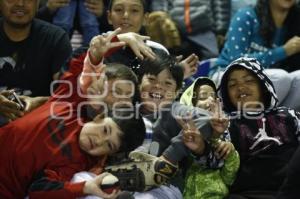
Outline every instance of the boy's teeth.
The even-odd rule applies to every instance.
[[[240,98],[246,97],[248,95],[244,94],[242,94],[241,93]]]
[[[153,93],[150,95],[154,98],[156,98],[161,99],[161,95],[159,94]]]

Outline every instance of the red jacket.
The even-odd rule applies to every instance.
[[[12,122],[0,129],[0,198],[11,199],[23,199],[27,194],[31,198],[56,199],[61,198],[65,199],[79,197],[83,195],[83,190],[84,182],[78,183],[70,183],[69,181],[76,172],[90,169],[97,163],[103,164],[105,157],[99,158],[93,158],[81,150],[78,143],[78,137],[82,127],[79,123],[85,120],[79,115],[78,106],[86,100],[77,94],[77,78],[82,69],[84,54],[77,59],[73,59],[70,63],[70,71],[66,73],[62,79],[71,83],[62,83],[55,92],[56,95],[71,94],[65,98],[53,95],[45,104],[24,116]]]

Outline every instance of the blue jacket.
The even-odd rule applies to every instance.
[[[272,44],[272,48],[266,47],[264,40],[259,33],[260,29],[260,25],[259,20],[257,16],[253,7],[248,7],[238,11],[232,19],[227,35],[227,39],[219,57],[215,64],[223,68],[224,68],[237,58],[242,57],[248,57],[255,58],[266,68],[270,67],[273,64],[286,58],[287,56],[283,47],[286,33],[285,27],[276,29],[274,39]]]

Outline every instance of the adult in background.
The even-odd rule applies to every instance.
[[[263,66],[273,82],[280,104],[289,107],[299,110],[300,106],[298,100],[300,96],[296,90],[300,85],[299,73],[299,61],[295,61],[300,55],[300,30],[297,22],[300,18],[300,11],[296,4],[295,0],[285,1],[287,0],[258,0],[255,7],[247,7],[238,11],[232,19],[226,41],[223,49],[216,63],[217,68],[224,68],[232,61],[240,57],[247,57],[256,58]],[[214,73],[213,69],[209,73]]]
[[[83,5],[84,3],[84,9],[93,16],[97,18],[97,29],[101,33],[109,31],[110,29],[105,12],[106,8],[108,4],[108,0],[84,0]],[[41,0],[40,2],[39,9],[37,13],[37,18],[44,20],[50,23],[52,23],[54,19],[55,15],[59,9],[63,8],[71,4],[71,0]],[[69,36],[71,38],[71,42],[73,49],[75,49],[83,45],[88,45],[88,42],[84,43],[83,35],[82,35],[86,28],[83,28],[82,23],[85,23],[81,19],[79,14],[75,13],[74,20],[72,24],[72,28],[70,29]]]
[[[167,47],[170,52],[177,54],[182,54],[186,56],[192,52],[197,54],[201,60],[211,58],[217,57],[219,53],[219,48],[221,48],[223,44],[224,38],[228,28],[230,20],[230,7],[231,1],[210,0],[212,1],[204,0],[192,0],[188,1],[180,0],[153,0],[151,6],[151,13],[149,17],[151,19],[159,18],[159,16],[168,16],[171,20],[160,19],[165,22],[161,24],[160,30],[171,29],[171,25],[174,21],[180,33],[181,39],[181,43],[178,48],[169,46],[167,42],[172,37],[172,33],[175,30],[170,30],[170,34],[160,35],[161,42],[159,39],[155,39],[155,34],[151,35],[151,32],[147,32],[155,42],[157,41]]]
[[[61,67],[70,55],[72,51],[68,36],[62,29],[50,24],[34,18],[38,8],[39,0],[33,0],[27,1],[19,0],[2,0],[0,3],[0,10],[2,14],[2,18],[0,18],[0,87],[7,89],[18,89],[20,94],[23,94],[33,96],[41,96],[50,95],[50,83],[57,78]]]

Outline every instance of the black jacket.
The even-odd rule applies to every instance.
[[[277,97],[272,83],[264,71],[259,62],[252,58],[241,58],[229,64],[221,80],[220,92],[223,102],[225,111],[231,116],[229,130],[232,142],[239,153],[241,162],[239,171],[236,179],[232,187],[231,192],[235,193],[239,193],[243,191],[277,191],[281,185],[286,175],[288,162],[298,146],[299,130],[299,124],[300,113],[285,107],[277,107]],[[228,75],[233,68],[242,67],[250,71],[257,76],[260,81],[264,96],[264,103],[265,109],[260,112],[249,112],[237,111],[235,107],[230,103],[227,88]]]

